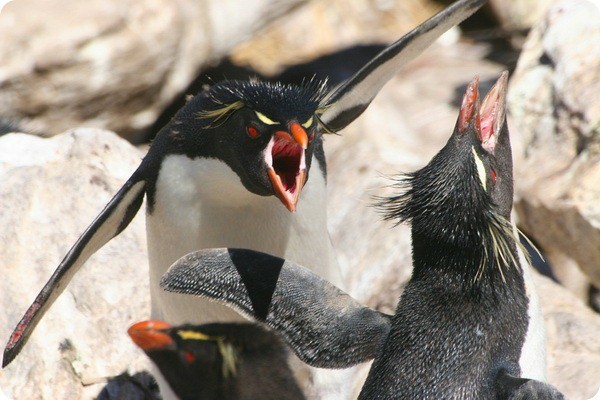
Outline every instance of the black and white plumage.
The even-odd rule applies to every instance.
[[[173,326],[161,321],[143,321],[130,326],[128,333],[132,339],[158,367],[180,400],[252,400],[256,399],[273,400],[287,399],[292,400],[303,400],[304,396],[297,384],[287,363],[287,349],[275,334],[256,325],[228,323],[224,324],[189,325]]]
[[[159,279],[170,264],[186,253],[203,248],[222,246],[251,248],[288,258],[304,265],[313,265],[317,274],[341,286],[337,263],[327,234],[325,204],[325,163],[322,151],[322,133],[327,130],[341,130],[360,115],[383,86],[400,67],[417,55],[444,32],[476,11],[486,0],[460,0],[390,46],[330,96],[321,97],[322,92],[310,86],[302,88],[257,82],[227,82],[216,85],[190,100],[167,126],[163,128],[138,168],[73,246],[15,328],[4,351],[3,366],[8,365],[17,355],[44,314],[89,257],[128,226],[147,196],[147,222],[152,308],[153,317],[174,323],[237,319],[237,315],[222,307],[212,306],[205,301],[162,292],[158,285]],[[286,211],[297,207],[299,212],[293,214]]]
[[[302,360],[315,365],[344,366],[370,358],[376,358],[361,393],[360,399],[424,399],[537,398],[562,399],[563,395],[543,381],[545,373],[544,335],[538,326],[534,287],[529,286],[526,269],[530,268],[520,252],[515,230],[510,222],[513,191],[511,148],[505,114],[507,76],[505,72],[480,105],[476,78],[468,86],[454,132],[444,148],[422,169],[399,179],[400,194],[385,200],[381,204],[388,218],[412,223],[413,273],[391,319],[358,304],[334,286],[294,263],[246,250],[225,249],[208,250],[188,255],[175,264],[163,278],[162,285],[167,290],[203,296],[228,304],[242,313],[279,331]]]

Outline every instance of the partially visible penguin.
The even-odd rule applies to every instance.
[[[287,363],[287,352],[285,346],[274,333],[252,324],[218,323],[195,326],[189,325],[173,326],[161,321],[142,321],[131,326],[128,332],[135,344],[143,350],[158,367],[177,396],[183,400],[281,400],[303,400],[304,396],[297,384]]]
[[[543,382],[545,375],[544,337],[533,286],[529,286],[528,263],[521,255],[515,229],[510,222],[513,194],[512,157],[505,112],[507,77],[505,72],[480,105],[477,77],[468,85],[454,131],[444,148],[421,170],[398,179],[401,193],[380,203],[389,219],[411,222],[413,261],[413,273],[400,299],[395,315],[387,316],[360,305],[334,286],[297,265],[281,259],[246,250],[220,249],[195,253],[182,258],[163,278],[162,284],[167,290],[204,296],[226,303],[247,316],[267,324],[281,333],[302,360],[323,367],[343,367],[375,357],[359,399],[564,399],[555,388]],[[269,270],[273,279],[266,283],[253,280],[259,269],[264,277]]]
[[[361,114],[388,80],[408,61],[412,59],[444,32],[469,16],[484,4],[486,0],[460,0],[427,21],[384,50],[350,79],[332,93],[327,92],[324,85],[312,81],[301,87],[273,83],[229,81],[217,84],[191,99],[159,133],[139,167],[73,246],[13,331],[4,352],[3,367],[16,357],[40,319],[77,271],[92,254],[125,229],[138,211],[146,195],[147,202],[146,214],[150,272],[150,292],[153,317],[173,324],[239,320],[240,316],[226,308],[204,300],[163,292],[159,287],[159,279],[172,263],[190,251],[211,247],[236,246],[270,253],[309,266],[320,276],[338,285],[342,284],[339,269],[327,230],[326,205],[326,170],[322,134],[342,130]],[[346,389],[337,384],[335,390]]]

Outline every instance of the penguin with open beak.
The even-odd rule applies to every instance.
[[[173,324],[230,320],[240,318],[226,308],[197,299],[165,292],[159,288],[160,277],[174,261],[191,251],[214,247],[244,247],[284,257],[312,267],[316,273],[341,286],[339,270],[327,232],[326,215],[325,158],[323,154],[323,133],[341,130],[361,114],[388,80],[405,64],[419,54],[443,33],[468,17],[484,4],[486,0],[459,0],[422,24],[383,51],[345,83],[328,96],[324,85],[314,82],[300,87],[260,82],[227,82],[219,83],[190,100],[160,132],[139,167],[75,243],[15,328],[4,351],[3,368],[15,358],[44,314],[89,257],[127,227],[140,208],[145,195],[147,199],[147,224],[152,312],[153,318],[166,320]]]
[[[515,228],[510,222],[513,194],[512,157],[505,112],[505,103],[508,73],[504,73],[480,105],[477,77],[468,85],[454,131],[444,148],[421,170],[398,178],[400,193],[380,202],[387,219],[411,223],[413,272],[393,316],[386,316],[357,303],[335,286],[294,263],[250,250],[218,249],[192,253],[173,265],[163,278],[162,285],[166,290],[203,296],[229,304],[241,313],[280,332],[301,359],[313,365],[338,368],[375,358],[359,399],[564,399],[556,389],[542,381],[545,371],[545,355],[539,345],[544,331],[535,330],[535,313],[532,309],[533,287],[526,287],[528,263],[523,257]],[[540,352],[534,355],[531,345]],[[271,278],[258,281],[258,276]]]
[[[227,400],[280,399],[299,400],[304,399],[304,395],[298,386],[287,363],[287,350],[277,335],[256,325],[235,323],[173,326],[164,322],[151,320],[136,323],[129,328],[128,333],[136,345],[142,349],[157,366],[177,396],[183,400]]]

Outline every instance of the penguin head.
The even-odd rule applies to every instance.
[[[425,167],[414,173],[402,176],[397,183],[402,190],[401,194],[384,200],[382,204],[387,219],[410,220],[414,234],[442,243],[467,249],[481,246],[482,240],[494,240],[499,235],[488,235],[490,229],[508,234],[513,197],[512,160],[509,136],[506,122],[505,105],[508,73],[504,72],[482,102],[479,98],[478,77],[474,78],[467,87],[453,133],[446,144]]]
[[[301,398],[295,394],[301,393],[287,364],[287,352],[283,344],[275,334],[254,324],[240,323],[216,323],[200,325],[188,325],[172,326],[166,322],[149,320],[136,323],[128,329],[128,333],[136,345],[142,349],[158,367],[175,393],[183,399],[265,398],[251,393],[267,393],[271,390],[282,395],[276,398]]]
[[[169,152],[184,153],[191,158],[198,157],[217,158],[224,162],[235,172],[246,189],[255,194],[263,196],[276,195],[288,210],[295,211],[302,188],[308,178],[313,154],[322,150],[322,132],[325,126],[319,121],[318,110],[326,93],[326,88],[323,83],[312,81],[302,86],[287,85],[255,81],[224,81],[211,87],[189,101],[162,132],[166,139]]]
[[[146,353],[158,367],[169,383],[172,388],[180,398],[218,398],[224,380],[233,376],[236,370],[236,351],[234,347],[223,341],[216,335],[210,335],[203,331],[201,327],[187,326],[174,327],[165,322],[151,320],[136,323],[128,329],[128,333],[136,345]]]

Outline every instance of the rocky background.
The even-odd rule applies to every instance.
[[[9,3],[0,14],[0,115],[10,131],[27,131],[33,134],[8,134],[0,137],[0,272],[0,343],[4,344],[20,317],[72,244],[137,166],[154,131],[181,100],[176,96],[197,91],[207,80],[199,74],[209,68],[212,80],[251,74],[288,80],[312,73],[329,74],[338,82],[378,50],[376,46],[364,46],[333,60],[287,69],[352,46],[389,43],[444,6],[444,2],[413,0],[246,1],[242,10],[237,1],[135,1],[19,0]],[[600,317],[596,287],[600,284],[600,5],[590,0],[519,1],[492,0],[488,7],[459,31],[451,32],[393,79],[360,118],[338,136],[327,137],[326,145],[329,167],[329,226],[352,296],[369,305],[391,313],[410,273],[409,228],[382,222],[372,206],[372,196],[389,193],[387,174],[418,169],[443,146],[455,122],[461,91],[473,75],[480,74],[483,93],[505,68],[512,71],[509,93],[510,127],[516,166],[516,215],[520,228],[542,249],[549,263],[541,265],[547,276],[536,274],[548,334],[548,379],[571,399],[589,399],[600,387]],[[144,220],[140,214],[126,231],[90,259],[41,322],[25,349],[9,367],[0,371],[0,399],[94,399],[110,377],[147,368],[149,363],[125,335],[128,325],[149,316]]]

